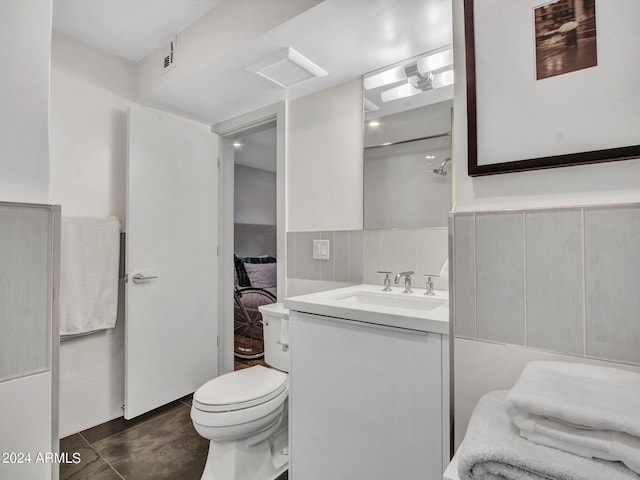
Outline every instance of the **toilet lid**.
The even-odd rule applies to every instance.
[[[225,374],[210,381],[200,387],[194,394],[194,404],[197,404],[197,408],[208,411],[229,411],[242,409],[261,404],[277,396],[287,388],[287,374],[276,370],[258,365],[249,368]]]

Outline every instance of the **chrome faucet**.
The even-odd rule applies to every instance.
[[[385,274],[384,285],[383,291],[392,291],[390,284],[391,281],[389,275],[392,275],[392,272],[388,271],[377,271],[377,273],[381,274]]]
[[[401,277],[405,276],[405,288],[403,292],[404,293],[408,294],[409,293],[413,293],[411,289],[411,277],[414,273],[414,271],[407,271],[405,272],[401,272],[396,275],[394,283],[398,284]]]

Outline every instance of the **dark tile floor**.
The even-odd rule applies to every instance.
[[[60,452],[79,453],[81,460],[78,464],[61,464],[59,480],[199,480],[205,465],[208,449],[208,441],[200,436],[194,429],[189,415],[191,403],[191,395],[129,421],[120,418],[64,438],[60,442]],[[276,480],[286,480],[288,477],[286,472]]]

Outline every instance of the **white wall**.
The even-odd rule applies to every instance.
[[[31,453],[31,463],[0,463],[0,478],[15,480],[45,480],[58,477],[52,477],[52,465],[45,463],[36,463],[37,453],[52,452],[51,432],[51,401],[52,377],[51,372],[36,374],[6,382],[0,383],[0,426],[3,434],[0,438],[0,453]]]
[[[276,225],[276,173],[236,164],[234,175],[234,219],[235,223],[266,225]]]
[[[581,357],[571,356],[514,346],[456,338],[453,344],[455,358],[454,359],[455,424],[454,441],[456,449],[464,437],[469,420],[477,402],[485,393],[496,390],[506,390],[511,388],[528,362],[535,360],[574,362],[579,362],[640,372],[640,367],[632,365]]]
[[[363,112],[361,79],[354,80],[289,102],[287,116],[287,231],[354,230],[362,229],[363,219],[363,162],[362,158],[363,136]]]
[[[100,216],[115,215],[124,222],[125,208],[125,180],[127,109],[133,103],[135,72],[133,63],[79,42],[62,34],[54,33],[52,47],[51,112],[51,201],[62,204],[63,216]],[[119,308],[118,326],[114,329],[63,342],[60,349],[60,433],[63,437],[122,415],[121,406],[124,400],[124,334],[122,308]]]
[[[633,160],[496,175],[472,178],[467,175],[467,145],[463,2],[453,2],[455,69],[454,120],[454,212],[533,208],[561,206],[613,204],[640,202],[640,160]],[[482,393],[498,388],[509,388],[527,362],[536,359],[577,360],[574,358],[520,347],[495,345],[469,340],[455,339],[454,356],[456,445],[462,440],[472,410]],[[509,22],[500,10],[495,10],[493,19],[497,22]],[[476,57],[476,63],[490,60]],[[531,126],[524,123],[520,127],[525,130]],[[592,122],[593,118],[583,118],[583,122]],[[504,68],[504,61],[500,59],[500,69]],[[592,361],[581,357],[579,361]],[[523,151],[522,156],[526,158],[527,152]],[[456,282],[465,280],[457,277]]]
[[[45,203],[49,201],[49,156],[48,152],[49,104],[49,61],[52,8],[52,0],[3,0],[0,4],[0,43],[3,47],[0,56],[2,60],[2,74],[0,78],[0,170],[0,200],[7,201],[36,202]]]
[[[0,4],[0,37],[2,68],[0,79],[0,185],[0,199],[4,201],[48,203],[49,199],[49,147],[48,143],[49,113],[49,57],[51,37],[52,0],[3,0]],[[52,371],[0,383],[0,431],[4,432],[0,441],[0,452],[31,452],[34,460],[31,464],[0,464],[0,477],[18,480],[44,480],[52,478],[52,468],[50,464],[35,463],[35,454],[52,450],[52,433],[56,413],[52,409],[52,393],[55,389]]]
[[[465,77],[463,2],[453,2],[455,69],[454,114],[455,211],[464,211],[586,205],[640,202],[640,160],[633,160],[505,174],[471,178],[467,174],[466,94]],[[494,16],[496,22],[509,22],[502,11],[496,9]],[[503,58],[499,58],[500,65],[495,70],[505,69]],[[491,60],[476,57],[476,63],[487,62]],[[584,123],[592,123],[594,118],[581,118]],[[519,128],[526,130],[532,127],[525,122]],[[522,157],[527,159],[527,150],[522,150]],[[628,52],[632,57],[636,52]],[[615,81],[610,86],[615,89]],[[478,97],[478,103],[483,101]]]

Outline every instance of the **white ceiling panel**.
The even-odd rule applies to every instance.
[[[53,29],[61,32],[95,47],[133,61],[139,60],[166,42],[172,36],[192,23],[220,2],[220,0],[53,0]]]

